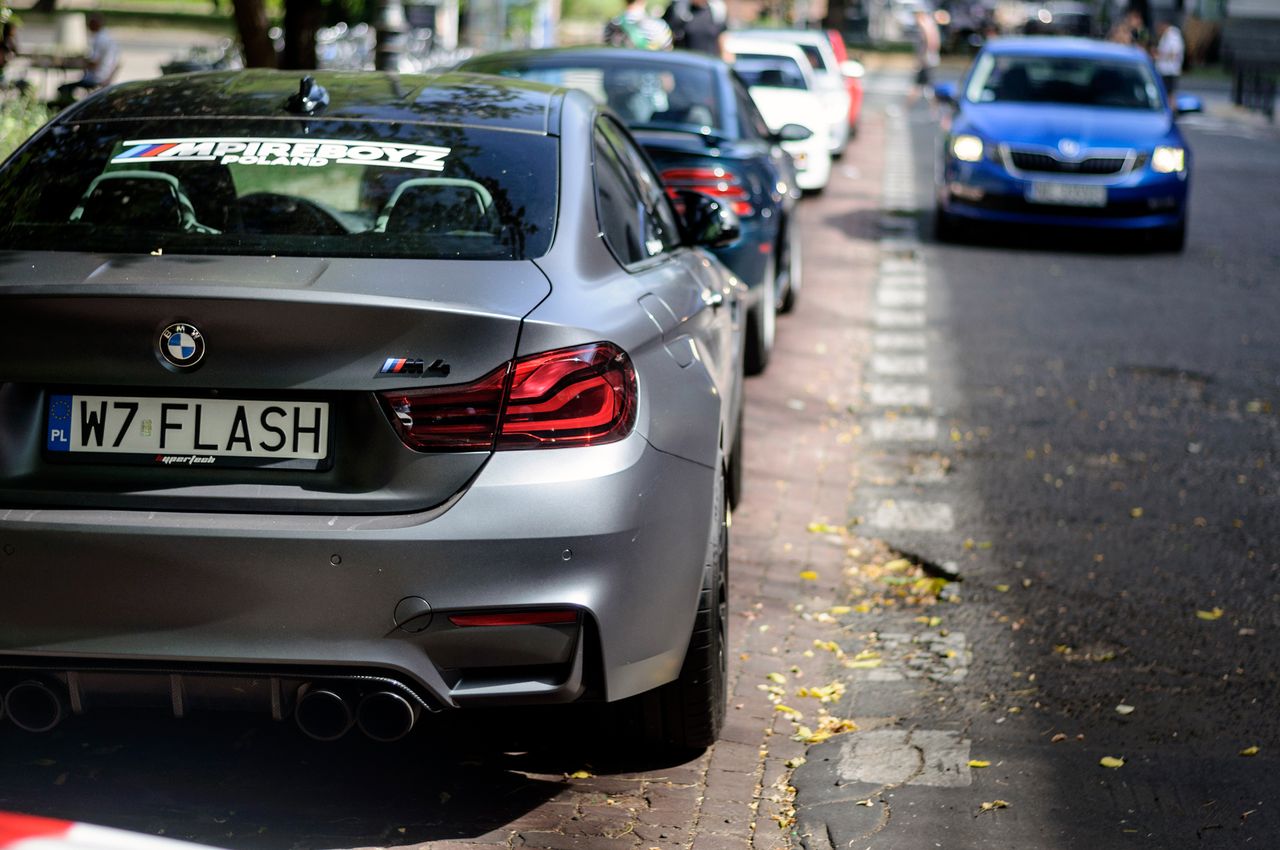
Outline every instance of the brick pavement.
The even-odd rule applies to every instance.
[[[562,783],[563,790],[529,812],[464,841],[437,841],[419,845],[437,850],[466,850],[494,846],[543,850],[776,850],[792,843],[789,774],[807,747],[794,738],[801,723],[817,728],[819,700],[794,695],[799,687],[829,685],[830,656],[814,645],[840,634],[831,617],[814,615],[844,601],[843,574],[851,538],[822,526],[843,530],[856,471],[856,411],[863,395],[861,367],[871,349],[867,320],[876,265],[884,123],[879,112],[867,111],[844,159],[837,163],[829,190],[802,203],[806,276],[796,311],[781,320],[775,357],[766,375],[749,381],[746,426],[746,496],[733,517],[731,552],[730,701],[725,729],[718,744],[688,764],[605,776],[526,774],[531,781]]]

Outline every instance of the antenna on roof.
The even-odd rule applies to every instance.
[[[308,75],[301,79],[298,92],[290,97],[286,102],[285,107],[288,111],[304,114],[312,114],[326,107],[330,103],[330,98],[326,89],[316,83],[314,77]]]

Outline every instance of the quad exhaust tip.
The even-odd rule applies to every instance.
[[[392,742],[402,739],[413,729],[418,717],[418,709],[403,696],[391,691],[381,691],[368,694],[361,699],[357,707],[356,722],[361,731],[370,739],[381,742]]]
[[[41,681],[29,680],[13,685],[5,694],[0,710],[0,717],[8,716],[17,727],[29,732],[47,732],[58,726],[68,713],[66,697],[58,690]]]

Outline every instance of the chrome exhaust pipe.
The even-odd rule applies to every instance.
[[[321,741],[333,741],[342,737],[354,724],[353,712],[347,700],[341,695],[331,690],[321,689],[313,689],[311,685],[304,685],[300,688],[294,713],[296,723],[302,732],[313,739]]]
[[[391,691],[379,691],[365,695],[359,702],[356,715],[356,722],[362,732],[371,739],[382,742],[393,742],[405,737],[414,728],[420,709],[402,695]]]
[[[7,714],[16,726],[26,731],[38,733],[53,730],[67,715],[67,702],[62,694],[42,681],[28,680],[19,683],[10,688],[4,698],[2,714]]]

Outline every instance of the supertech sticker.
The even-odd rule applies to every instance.
[[[296,140],[275,138],[209,138],[132,140],[124,142],[123,149],[110,160],[115,165],[155,161],[207,161],[228,164],[303,167],[321,167],[331,164],[350,164],[402,168],[441,172],[451,148],[397,143],[317,139]]]

